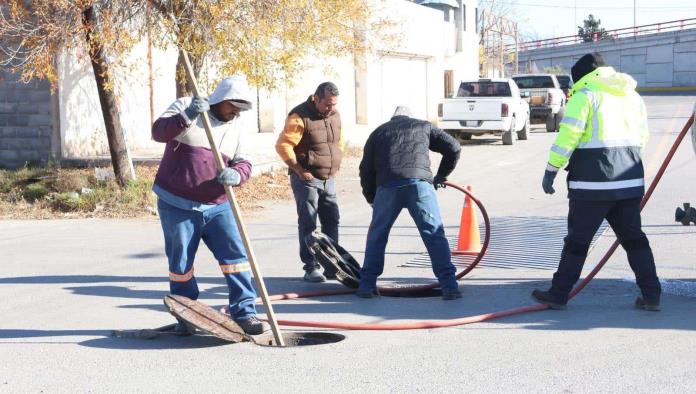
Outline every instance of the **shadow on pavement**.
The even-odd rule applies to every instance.
[[[172,336],[162,336],[151,339],[130,339],[111,337],[99,338],[87,340],[79,343],[79,345],[92,348],[133,350],[158,350],[165,349],[169,350],[178,349],[186,349],[207,348],[228,345],[232,345],[232,343],[226,342],[212,336],[195,335],[182,337]]]
[[[91,283],[112,283],[116,282],[133,283],[143,283],[158,282],[167,283],[168,279],[166,275],[166,264],[163,268],[163,275],[154,277],[134,276],[120,276],[98,275],[72,275],[32,276],[0,278],[0,284],[68,284]],[[197,277],[198,283],[209,283],[208,281],[213,280],[216,284],[216,278],[208,277]]]
[[[353,295],[327,296],[308,299],[276,301],[273,306],[279,319],[291,320],[350,321],[370,322],[400,320],[436,320],[460,318],[533,305],[530,294],[534,288],[547,289],[551,278],[537,279],[482,277],[483,272],[478,276],[459,281],[464,298],[452,301],[443,301],[439,297],[423,298],[401,298],[381,297],[373,299],[360,299]],[[696,316],[693,312],[696,302],[695,298],[670,295],[663,295],[663,311],[658,313],[641,311],[633,307],[634,299],[639,293],[634,283],[619,279],[596,279],[570,303],[567,311],[548,310],[492,320],[495,326],[477,325],[477,329],[521,329],[540,330],[587,330],[601,328],[616,328],[696,330]],[[153,290],[134,290],[126,286],[108,285],[104,286],[67,286],[74,294],[128,299],[157,300],[157,303],[120,305],[119,308],[142,309],[166,312],[160,301],[168,292]],[[51,277],[25,277],[0,279],[0,283],[23,284],[46,283],[103,283],[124,282],[131,284],[166,281],[162,278],[111,276],[55,276]],[[191,344],[187,339],[174,338],[154,343],[105,337],[84,342],[84,346],[127,349],[216,346],[220,343],[210,343],[198,337]],[[270,277],[265,280],[270,294],[345,289],[335,281],[319,284],[306,283],[299,277]],[[0,338],[35,338],[56,336],[109,335],[105,330],[34,330],[0,329]],[[222,278],[200,277],[199,283],[216,284],[211,287],[202,286],[201,301],[218,308],[226,304],[227,290]],[[411,285],[432,283],[430,275],[420,278],[390,278],[379,283]],[[696,283],[696,279],[679,279],[683,282]],[[264,305],[257,305],[259,312],[263,313]]]
[[[144,252],[142,253],[138,253],[125,255],[126,258],[133,259],[143,259],[158,258],[162,258],[166,259],[166,256],[164,252]]]
[[[66,341],[28,341],[24,340],[13,342],[4,341],[0,342],[4,346],[14,343],[21,344],[29,343],[54,344],[77,343],[82,346],[110,349],[140,350],[171,349],[183,349],[204,348],[229,344],[214,337],[200,335],[184,337],[163,335],[152,339],[130,339],[113,337],[110,330],[42,330],[20,329],[0,329],[0,339],[20,339],[65,337],[98,336],[103,338],[95,338],[79,342],[74,340]]]
[[[459,141],[461,146],[467,146],[484,145],[501,144],[502,146],[502,141],[500,137],[496,138],[487,137],[473,137],[469,140]]]
[[[0,331],[0,339],[9,339],[32,338],[54,337],[67,336],[105,336],[110,335],[110,330],[46,330],[24,329],[10,329],[2,328]]]
[[[464,298],[454,301],[443,301],[439,298],[397,298],[383,297],[365,300],[349,295],[313,298],[311,303],[290,301],[273,304],[276,314],[311,314],[321,317],[313,320],[332,320],[331,315],[343,318],[347,315],[354,314],[381,320],[435,320],[460,318],[516,308],[536,304],[529,295],[534,288],[547,289],[550,280],[524,280],[514,279],[478,280],[466,279],[459,282]],[[493,320],[494,324],[507,323],[535,322],[538,324],[526,328],[537,329],[583,330],[614,327],[680,329],[696,330],[696,316],[693,312],[696,302],[694,298],[663,295],[663,311],[658,313],[645,312],[634,308],[633,303],[639,292],[634,283],[617,279],[596,279],[569,303],[567,311],[550,310]],[[281,318],[293,319],[289,316]]]

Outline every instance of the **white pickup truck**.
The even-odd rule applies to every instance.
[[[512,79],[477,79],[479,80],[462,81],[455,97],[445,99],[439,105],[438,110],[439,119],[438,126],[460,141],[465,140],[470,140],[473,135],[493,134],[502,136],[503,145],[512,145],[514,132],[519,140],[527,140],[530,125],[529,106],[521,96],[518,87]]]
[[[560,84],[555,75],[547,74],[522,74],[520,75],[513,75],[512,78],[519,88],[523,96],[530,106],[531,118],[531,123],[544,123],[546,127],[547,132],[557,132],[565,110],[566,96]]]

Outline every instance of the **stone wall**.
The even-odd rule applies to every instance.
[[[0,69],[0,168],[17,168],[29,163],[46,163],[56,151],[53,141],[54,125],[52,113],[52,99],[49,84],[45,81],[33,81],[27,84],[18,81],[18,76]]]

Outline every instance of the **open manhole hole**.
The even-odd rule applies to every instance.
[[[385,297],[391,297],[414,298],[442,297],[442,289],[428,289],[416,291],[400,290],[389,290],[383,289],[380,294]]]
[[[345,335],[323,332],[283,332],[282,334],[285,347],[308,346],[336,343],[345,339]],[[262,346],[270,346],[275,347],[275,340],[272,332],[269,332],[254,338],[256,344]]]

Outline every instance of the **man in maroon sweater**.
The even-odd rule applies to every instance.
[[[184,97],[176,100],[153,125],[152,136],[155,141],[166,143],[165,149],[153,188],[158,197],[158,209],[165,240],[165,248],[169,263],[170,293],[197,299],[199,292],[193,268],[195,254],[201,240],[208,246],[218,263],[229,288],[229,309],[232,317],[247,334],[260,334],[270,328],[268,324],[259,320],[256,316],[255,304],[256,293],[252,284],[251,271],[243,244],[226,195],[223,185],[238,186],[249,179],[252,165],[243,155],[240,140],[240,127],[238,119],[240,112],[251,108],[251,95],[245,80],[241,77],[231,77],[223,80],[210,97]],[[217,171],[215,165],[216,161],[210,148],[201,117],[201,112],[208,112],[211,121],[213,137],[226,165],[225,170]],[[179,324],[179,328],[185,330],[184,324]]]

